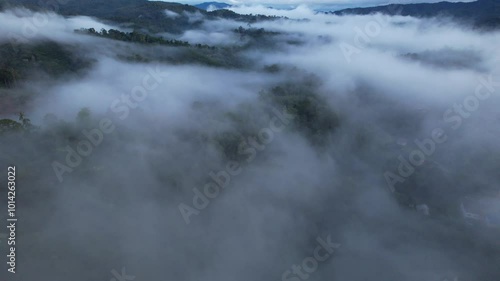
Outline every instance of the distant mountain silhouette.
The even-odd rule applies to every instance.
[[[222,9],[228,8],[232,6],[232,5],[226,3],[220,2],[206,2],[199,4],[198,4],[194,6],[200,9],[206,10],[210,9],[209,8]]]
[[[381,13],[390,15],[394,15],[398,14],[404,16],[410,16],[422,18],[435,17],[450,17],[456,20],[471,23],[477,27],[490,28],[496,28],[500,27],[500,0],[477,0],[479,1],[465,3],[461,2],[457,3],[446,2],[413,4],[394,4],[374,7],[362,8],[351,8],[329,13],[340,15],[365,15],[375,13]]]

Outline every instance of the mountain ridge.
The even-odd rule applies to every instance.
[[[500,25],[500,1],[490,0],[479,0],[474,2],[450,2],[444,1],[436,3],[399,4],[391,4],[379,6],[360,8],[352,8],[331,12],[327,12],[327,14],[344,15],[366,15],[376,13],[380,13],[390,15],[410,16],[419,18],[440,17],[444,16],[463,21],[472,23],[474,26],[484,28],[498,28]]]
[[[35,11],[48,10],[54,11],[64,16],[89,16],[122,24],[127,24],[134,29],[145,29],[154,33],[164,32],[181,33],[186,29],[196,27],[203,23],[203,19],[193,20],[189,16],[198,13],[204,16],[204,19],[214,19],[218,18],[235,20],[247,23],[253,23],[261,20],[272,19],[272,17],[257,15],[241,15],[229,10],[217,10],[209,12],[191,5],[173,2],[154,1],[142,0],[66,0],[65,3],[53,6],[41,6],[39,0],[4,0],[0,0],[0,9],[4,9],[23,6]],[[174,18],[165,16],[165,10],[172,11],[180,16]]]
[[[231,7],[232,7],[232,5],[227,3],[221,2],[204,2],[199,4],[193,5],[199,9],[208,10],[211,8],[220,9],[225,9]]]

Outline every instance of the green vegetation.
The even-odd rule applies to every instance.
[[[328,140],[328,136],[336,130],[340,125],[340,118],[331,108],[319,93],[319,89],[320,83],[318,78],[312,75],[310,75],[297,80],[283,83],[272,88],[272,89],[260,92],[261,96],[265,101],[269,101],[278,106],[286,108],[289,112],[295,116],[294,122],[296,127],[305,134],[305,135],[313,144],[320,145],[325,145]],[[274,66],[271,70],[275,70]]]
[[[441,17],[448,17],[473,25],[478,28],[491,29],[497,29],[500,25],[500,4],[498,0],[476,0],[478,1],[454,3],[450,1],[445,1],[438,3],[395,4],[364,8],[353,8],[332,12],[331,13],[338,15],[365,15],[377,13],[381,13],[391,15],[395,15],[408,16],[420,18]]]
[[[260,29],[254,28],[250,28],[246,29],[241,26],[239,28],[235,29],[234,28],[234,32],[239,34],[242,36],[249,36],[253,38],[257,38],[262,37],[266,35],[271,35],[271,36],[275,35],[279,35],[281,33],[277,32],[267,31],[263,28],[258,28]]]
[[[74,73],[87,68],[91,65],[91,62],[69,50],[73,46],[67,46],[51,41],[44,41],[31,44],[19,44],[15,46],[8,44],[4,44],[0,45],[0,88],[12,87],[16,85],[20,80],[24,80],[35,73],[44,73],[49,75],[55,77],[70,73]]]
[[[22,0],[6,1],[12,6],[23,5],[34,10],[57,10],[58,13],[66,16],[81,15],[90,16],[105,20],[109,20],[121,24],[126,24],[135,29],[145,29],[153,33],[166,32],[179,34],[188,29],[192,29],[201,25],[204,19],[214,19],[218,18],[229,19],[250,23],[266,20],[272,20],[278,18],[259,15],[240,15],[234,12],[227,10],[220,10],[209,12],[190,5],[158,1],[136,0],[66,0],[64,4],[57,5],[56,9],[43,1],[35,0]],[[166,10],[173,12],[180,16],[173,18],[165,16]],[[203,19],[196,21],[191,20],[191,15],[195,14],[200,15]]]
[[[79,33],[88,34],[100,37],[116,40],[144,44],[155,44],[167,46],[182,47],[191,47],[213,49],[217,48],[206,45],[198,44],[192,45],[185,41],[175,40],[174,39],[168,40],[161,37],[157,37],[136,31],[130,32],[123,32],[116,30],[112,29],[108,30],[103,29],[98,33],[94,28],[75,30]]]
[[[267,127],[270,119],[274,116],[273,109],[281,110],[285,107],[289,114],[294,115],[293,124],[289,129],[299,131],[314,145],[319,148],[327,146],[330,141],[331,136],[341,124],[339,117],[319,94],[319,79],[313,75],[305,76],[295,72],[296,77],[302,77],[293,82],[282,83],[260,92],[261,99],[266,106],[265,114],[258,120],[251,117],[257,115],[258,109],[251,106],[243,105],[238,109],[238,112],[229,112],[223,117],[231,122],[234,129],[230,130],[226,130],[212,137],[212,140],[227,159],[235,161],[244,161],[248,155],[243,155],[239,153],[240,145],[250,138],[258,139],[258,134],[260,130]],[[278,72],[279,66],[273,65],[272,69]]]
[[[159,46],[178,48],[175,53],[170,52],[169,49],[158,49],[154,52],[144,52],[137,50],[132,53],[124,54],[118,53],[116,58],[130,62],[144,62],[157,61],[175,64],[187,64],[185,63],[199,64],[213,67],[232,68],[240,68],[244,67],[244,63],[242,62],[242,58],[238,56],[238,52],[243,49],[239,47],[217,47],[204,44],[190,44],[189,42],[153,36],[138,31],[128,32],[123,32],[113,29],[107,30],[103,29],[99,32],[92,28],[86,29],[75,30],[75,32],[115,40],[132,43],[136,43],[148,46],[148,47]]]
[[[19,113],[19,122],[9,119],[1,119],[0,122],[0,135],[12,133],[26,132],[30,132],[35,128],[31,123],[30,119],[26,118],[23,113]]]
[[[19,74],[15,69],[9,68],[1,68],[0,71],[0,87],[13,87],[16,83],[16,82],[19,78]]]

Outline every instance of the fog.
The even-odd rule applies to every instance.
[[[32,40],[39,40],[46,39],[67,42],[79,42],[79,37],[74,35],[73,31],[82,27],[91,28],[95,28],[96,30],[113,28],[112,26],[96,21],[89,17],[79,16],[65,18],[52,12],[35,12],[22,8],[17,8],[0,13],[0,20],[4,26],[0,32],[0,40],[11,43],[28,42]]]
[[[190,15],[192,21],[205,20],[201,27],[178,34],[165,34],[165,38],[225,48],[211,59],[229,60],[238,67],[220,67],[185,59],[193,47],[152,46],[119,41],[73,32],[81,28],[128,30],[127,27],[86,17],[64,17],[53,14],[29,36],[23,35],[25,25],[41,15],[24,10],[12,10],[0,13],[0,41],[7,47],[51,41],[62,45],[75,56],[89,63],[85,68],[59,76],[31,75],[14,88],[0,89],[1,97],[23,92],[22,111],[37,128],[33,133],[0,137],[2,166],[17,165],[18,228],[17,273],[8,280],[118,280],[113,271],[135,276],[137,280],[360,280],[496,280],[500,275],[500,246],[491,229],[467,227],[457,213],[462,198],[471,196],[499,198],[500,122],[499,80],[500,32],[485,32],[445,19],[420,19],[398,16],[337,16],[314,13],[305,6],[279,12],[258,5],[232,8],[237,13],[279,15],[285,18],[248,24],[235,21],[206,19],[199,13]],[[319,237],[340,245],[307,276],[285,272],[312,255]],[[407,178],[398,171],[402,158],[408,159],[425,139],[441,140]],[[428,205],[430,216],[399,204],[394,190],[406,190],[414,197],[414,205]],[[249,31],[263,28],[268,33],[259,38],[234,32],[240,26]],[[12,42],[12,33],[30,40]],[[17,118],[15,112],[1,113],[2,118]],[[146,58],[137,62],[127,58],[136,56]],[[165,17],[179,16],[170,10]]]

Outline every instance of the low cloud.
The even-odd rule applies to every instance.
[[[22,82],[14,87],[2,89],[2,95],[23,92],[23,111],[40,130],[21,138],[2,136],[0,154],[24,171],[21,193],[25,203],[26,240],[34,246],[24,246],[23,269],[17,274],[25,280],[44,277],[57,280],[71,272],[76,280],[110,279],[121,271],[142,280],[154,280],[167,274],[179,280],[278,280],[293,267],[315,253],[318,237],[331,237],[331,241],[342,245],[310,275],[315,279],[364,280],[376,277],[381,280],[441,280],[452,274],[464,279],[490,280],[498,275],[498,255],[494,251],[495,239],[464,226],[455,208],[464,196],[496,197],[498,193],[499,86],[498,67],[500,32],[481,32],[452,21],[381,15],[341,16],[317,14],[302,5],[296,9],[277,13],[288,18],[244,24],[229,20],[212,20],[181,34],[176,39],[218,47],[215,52],[204,48],[150,45],[99,38],[72,31],[81,28],[113,28],[87,17],[67,17],[16,10],[0,13],[3,24],[0,40],[8,44],[10,34],[23,34],[24,24],[44,15],[51,17],[26,44],[36,44],[45,40],[79,47],[69,48],[73,55],[89,62],[84,71]],[[436,127],[445,130],[448,140],[437,147],[430,157],[396,188],[414,196],[407,202],[390,191],[383,173],[390,171],[397,173],[401,155],[406,158],[419,147],[414,141],[429,138]],[[222,171],[232,162],[245,163],[242,173],[230,177],[230,184],[187,224],[178,207],[180,203],[192,203],[195,188],[202,193],[207,182],[215,182],[211,173]],[[59,181],[50,164],[56,161],[66,164],[67,146],[74,148],[87,137],[82,131],[94,129],[106,117],[116,126],[93,151]],[[269,142],[258,134],[269,127],[275,109],[288,109],[294,120]],[[465,117],[453,110],[480,88],[490,90],[491,96]],[[152,71],[166,74],[141,102],[128,98]],[[233,11],[276,15],[277,11],[259,6],[236,6]],[[430,217],[410,208],[414,205],[428,205]],[[205,18],[201,13],[189,14],[192,23]],[[462,125],[453,130],[459,116]]]

